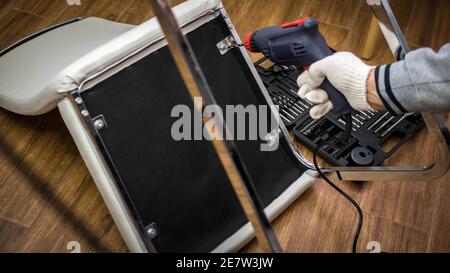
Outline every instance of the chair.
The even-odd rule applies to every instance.
[[[166,72],[147,66],[145,61],[168,53],[162,32],[157,21],[153,18],[138,26],[128,25],[91,17],[83,19],[79,18],[47,29],[18,42],[0,53],[0,106],[13,112],[24,115],[40,115],[58,107],[61,114],[117,226],[130,251],[135,252],[183,250],[222,252],[235,251],[252,239],[253,231],[249,223],[239,215],[240,226],[233,225],[224,230],[227,223],[210,224],[205,221],[197,223],[200,229],[213,226],[208,235],[199,234],[194,236],[193,240],[201,241],[205,238],[210,238],[212,245],[200,241],[190,248],[191,240],[181,240],[190,234],[177,236],[185,227],[174,225],[170,232],[158,230],[158,223],[151,223],[142,215],[159,214],[149,210],[148,199],[136,197],[135,182],[128,181],[124,165],[131,161],[121,162],[112,140],[126,141],[126,137],[121,139],[119,134],[111,135],[117,127],[112,116],[122,110],[125,117],[130,108],[113,110],[104,120],[102,115],[92,115],[119,92],[131,99],[136,89],[142,89],[147,80],[146,69],[164,76]],[[290,162],[288,152],[280,150],[280,154],[272,154],[273,162],[264,162],[264,158],[256,159],[251,164],[262,173],[271,172],[267,166],[272,163],[275,169],[286,169],[279,181],[266,182],[260,186],[266,205],[266,212],[271,220],[277,216],[307,189],[311,186],[316,177],[305,169]],[[217,43],[214,38],[201,34],[202,30],[218,31],[224,9],[219,0],[189,0],[173,8],[179,23],[186,32],[198,37]],[[161,197],[167,191],[172,191],[173,198],[183,194],[179,188],[169,188],[180,181],[176,179],[156,187],[151,180],[141,185],[143,193],[150,192],[153,198],[160,196],[152,190],[161,191]],[[128,81],[132,75],[137,77],[134,82],[138,87],[127,90],[112,90],[124,79]],[[153,86],[149,86],[147,94],[159,94],[156,98],[146,99],[147,103],[158,103],[168,96]],[[168,69],[166,74],[176,75],[176,65],[170,66],[171,57],[164,57],[162,63]],[[206,178],[206,182],[215,183],[225,191],[223,195],[232,199],[233,195],[226,190],[227,185]],[[212,163],[210,158],[203,163],[219,176],[220,168]],[[185,193],[195,195],[194,201],[208,199],[200,188],[197,193]],[[94,96],[106,90],[98,90],[107,85],[112,96]],[[190,161],[173,173],[186,171],[191,174]],[[155,170],[140,168],[137,172],[146,177]],[[156,170],[171,162],[152,161]],[[190,180],[186,178],[185,185],[197,186],[195,176]],[[170,237],[178,238],[180,245],[169,244]],[[194,149],[189,144],[180,148],[187,153]],[[239,205],[232,200],[233,205],[226,208],[239,211]],[[199,148],[210,151],[206,143]],[[144,119],[150,115],[157,116],[157,112],[149,112]],[[214,28],[209,22],[219,20]],[[202,157],[200,151],[192,161]],[[157,249],[152,248],[153,242],[161,247]],[[166,203],[160,201],[159,205],[166,207]],[[199,168],[200,173],[209,171]],[[242,70],[254,71],[249,67]],[[252,80],[258,79],[246,74]],[[228,58],[233,62],[231,53]],[[247,55],[237,56],[242,59]],[[162,120],[166,117],[155,117]],[[208,207],[208,203],[201,206]]]

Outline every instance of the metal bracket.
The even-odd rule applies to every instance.
[[[78,92],[75,91],[71,93],[71,95],[73,100],[78,107],[80,111],[81,116],[87,121],[91,120],[90,121],[93,127],[97,130],[102,130],[108,127],[104,115],[99,115],[96,117],[91,119],[90,117],[91,117],[89,112],[86,108],[86,107],[82,98]]]
[[[107,124],[105,119],[103,115],[100,115],[92,119],[92,122],[94,126],[97,130],[102,130],[106,128],[107,128]]]
[[[371,7],[373,13],[376,18],[381,30],[390,49],[394,56],[397,61],[402,60],[405,56],[410,50],[410,48],[403,34],[399,25],[391,8],[387,2],[383,0],[367,0],[367,4]]]
[[[242,46],[242,44],[238,44],[235,39],[232,35],[230,35],[223,40],[218,43],[217,46],[221,55],[225,55],[226,53],[232,49]]]
[[[104,129],[108,126],[103,115],[92,118],[83,99],[80,94],[81,86],[80,86],[75,90],[71,91],[67,96],[74,104],[80,113],[80,118],[84,121],[91,136],[100,151],[104,156],[104,160],[118,184],[123,184],[116,168],[112,162],[104,143],[98,131]],[[130,208],[130,212],[135,221],[134,223],[138,229],[140,235],[148,251],[154,253],[158,253],[155,247],[149,239],[153,234],[158,235],[158,230],[156,226],[149,225],[146,229],[143,223],[139,219],[133,204],[129,200],[125,199],[125,200]],[[154,231],[149,228],[155,227]]]

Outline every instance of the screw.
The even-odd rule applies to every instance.
[[[147,232],[150,237],[153,238],[157,236],[157,232],[155,228],[154,227],[150,227]]]
[[[89,112],[87,110],[83,110],[81,113],[83,117],[88,117],[89,116]]]
[[[95,128],[99,130],[104,128],[105,126],[105,122],[103,120],[99,119],[95,121],[94,124]]]
[[[80,104],[84,103],[83,102],[82,98],[78,97],[75,99],[76,104],[80,105]]]

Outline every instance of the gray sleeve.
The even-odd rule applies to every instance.
[[[407,54],[405,60],[389,65],[377,67],[375,71],[375,77],[379,94],[385,105],[388,110],[395,113],[400,114],[411,112],[446,112],[450,111],[450,43],[442,47],[438,53],[428,48],[418,49]]]

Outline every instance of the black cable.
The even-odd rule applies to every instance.
[[[355,253],[357,252],[357,246],[362,227],[364,218],[362,210],[358,203],[354,199],[341,189],[335,184],[327,177],[323,173],[320,168],[317,162],[318,153],[320,149],[326,146],[331,146],[329,147],[338,148],[333,145],[327,143],[323,143],[317,147],[314,151],[313,159],[314,165],[317,171],[321,178],[325,180],[328,184],[344,197],[357,209],[359,217],[359,221],[358,226],[355,233],[353,243],[352,252]],[[352,128],[352,118],[351,114],[345,115],[346,127],[345,135],[343,138],[343,142],[347,144],[350,139]]]

